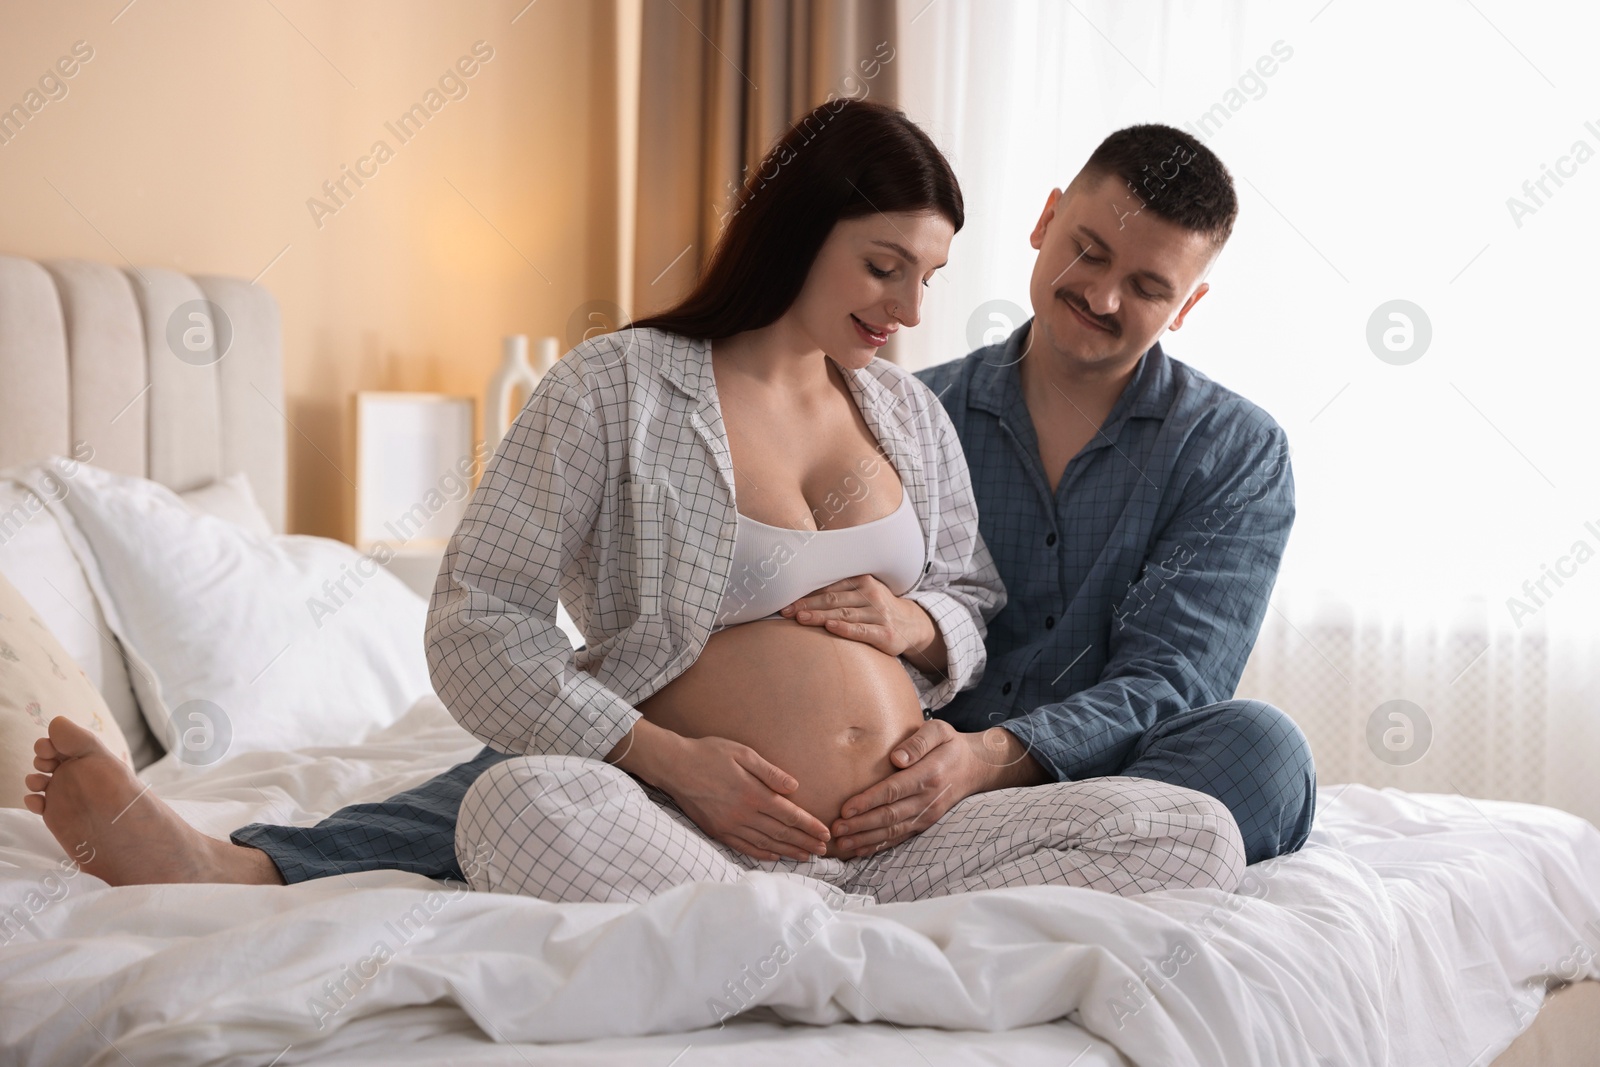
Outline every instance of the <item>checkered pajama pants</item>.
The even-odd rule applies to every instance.
[[[463,797],[454,833],[457,859],[475,890],[521,894],[559,902],[640,902],[677,885],[693,882],[737,882],[752,870],[819,880],[847,893],[864,895],[885,903],[1009,886],[1052,884],[1077,886],[1125,895],[1176,887],[1236,888],[1245,867],[1244,841],[1227,806],[1207,794],[1143,778],[1113,777],[987,792],[965,798],[932,827],[890,849],[862,859],[756,860],[706,836],[667,794],[606,763],[564,755],[505,758],[479,775]]]
[[[1142,736],[1128,761],[1102,772],[1195,790],[1223,801],[1237,822],[1245,842],[1248,863],[1298,851],[1310,833],[1315,809],[1316,781],[1310,751],[1302,733],[1283,712],[1259,701],[1234,700],[1192,709],[1165,720]],[[464,795],[486,770],[513,757],[486,747],[475,758],[457,765],[414,788],[381,801],[349,805],[311,827],[253,824],[234,831],[232,841],[264,851],[289,883],[368,870],[399,869],[438,879],[466,880],[455,849],[458,815]],[[760,864],[735,856],[727,858],[741,867],[754,870]]]

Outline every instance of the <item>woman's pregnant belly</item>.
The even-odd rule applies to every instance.
[[[800,786],[787,798],[831,827],[846,800],[886,777],[895,769],[887,759],[894,746],[916,731],[924,720],[918,695],[900,661],[868,645],[787,620],[759,620],[714,632],[697,661],[684,673],[638,706],[649,721],[688,737],[720,736],[746,745],[797,780]]]

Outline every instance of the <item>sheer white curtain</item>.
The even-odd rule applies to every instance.
[[[1589,768],[1600,755],[1600,388],[1600,356],[1593,339],[1600,200],[1600,76],[1589,54],[1600,19],[1593,4],[1514,5],[1505,0],[1159,3],[912,0],[899,6],[901,103],[951,156],[967,197],[968,223],[929,293],[922,326],[905,337],[900,359],[915,368],[958,356],[1027,309],[1031,228],[1050,188],[1065,184],[1104,135],[1133,122],[1162,121],[1199,135],[1233,171],[1242,207],[1233,238],[1211,275],[1212,289],[1166,350],[1266,407],[1290,433],[1300,514],[1259,645],[1239,690],[1287,709],[1310,735],[1325,785],[1345,781],[1555,804],[1600,822],[1600,791]]]

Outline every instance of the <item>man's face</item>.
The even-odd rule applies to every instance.
[[[1064,360],[1079,370],[1114,370],[1137,360],[1169,327],[1175,329],[1209,287],[1199,281],[1215,255],[1209,238],[1156,216],[1120,178],[1112,175],[1086,178],[1065,193],[1053,189],[1029,241],[1039,251],[1029,288],[1035,319],[1029,347],[1050,358]]]

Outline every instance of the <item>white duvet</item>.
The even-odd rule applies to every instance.
[[[391,871],[282,887],[159,886],[112,889],[72,868],[34,815],[0,809],[0,1061],[82,1064],[291,1064],[361,1049],[366,1062],[397,1062],[451,1033],[466,1047],[468,1020],[494,1041],[551,1043],[703,1030],[647,1045],[602,1042],[562,1048],[561,1062],[724,1062],[679,1049],[715,1050],[743,1027],[811,1042],[811,1057],[892,1049],[907,1062],[931,1062],[909,1028],[1022,1032],[1096,1064],[1181,1065],[1485,1065],[1532,1020],[1549,978],[1600,977],[1600,830],[1551,808],[1352,787],[1323,787],[1315,833],[1302,853],[1256,866],[1239,894],[1187,889],[1126,899],[1068,887],[1002,890],[905,904],[840,908],[800,883],[759,875],[745,884],[686,886],[644,905],[560,905],[466,890]],[[251,820],[309,822],[349,801],[378,799],[420,782],[479,748],[430,697],[363,747],[248,754],[205,769],[161,762],[144,776],[194,824],[218,837]],[[882,1020],[894,1026],[783,1030],[745,1014],[720,1031],[703,1031],[750,1007],[760,1017],[815,1025]],[[968,1040],[993,1062],[1021,1062],[1006,1051],[1017,1035],[993,1033]],[[552,1062],[549,1047],[511,1055],[498,1062]]]

